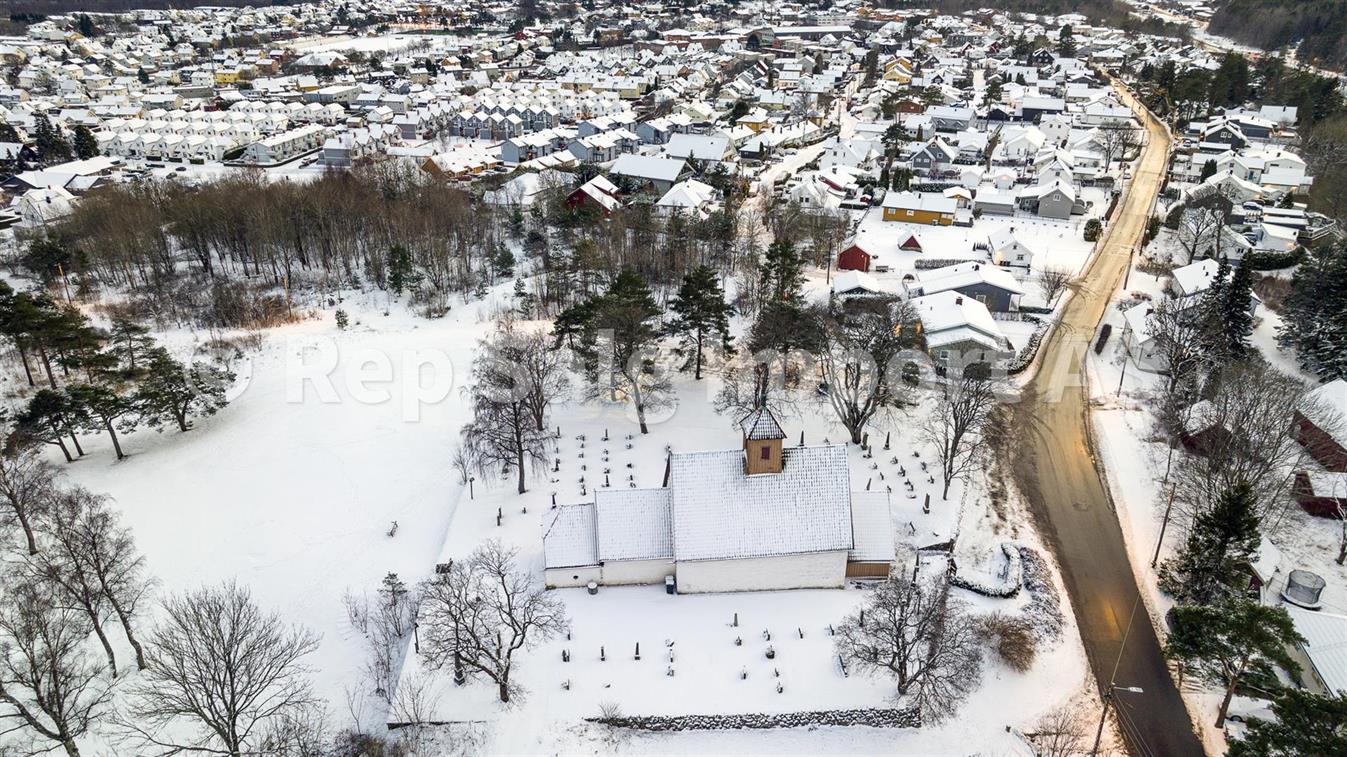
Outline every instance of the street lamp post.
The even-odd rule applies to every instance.
[[[1113,698],[1113,693],[1119,691],[1139,694],[1144,692],[1142,688],[1138,687],[1118,687],[1111,684],[1103,697],[1103,709],[1099,723],[1094,744],[1090,753],[1092,757],[1098,753],[1107,716],[1109,705]]]

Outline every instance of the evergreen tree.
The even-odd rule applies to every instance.
[[[1277,690],[1271,706],[1273,719],[1254,718],[1249,720],[1244,736],[1230,742],[1228,757],[1301,757],[1307,755],[1347,755],[1347,696],[1340,694],[1318,695],[1307,690],[1287,687]]]
[[[16,417],[16,425],[19,436],[41,441],[59,447],[68,463],[74,460],[63,438],[68,436],[80,457],[84,454],[75,432],[88,420],[81,415],[81,410],[65,392],[43,389],[36,392],[28,404]]]
[[[108,354],[115,359],[116,370],[120,372],[120,378],[127,380],[135,380],[142,376],[148,368],[148,355],[155,347],[154,339],[150,337],[148,328],[127,317],[114,317],[108,335]]]
[[[1225,689],[1215,724],[1216,728],[1223,728],[1231,699],[1237,687],[1250,674],[1273,676],[1269,664],[1276,664],[1289,671],[1296,671],[1300,667],[1289,655],[1288,648],[1302,639],[1295,629],[1295,625],[1284,608],[1267,606],[1250,600],[1241,599],[1214,606],[1178,606],[1172,612],[1173,629],[1165,649],[1167,655],[1181,662],[1186,670],[1191,670],[1204,680]]]
[[[225,392],[234,377],[232,373],[207,364],[195,363],[189,366],[177,361],[163,347],[156,347],[149,353],[144,377],[136,387],[133,401],[147,426],[159,431],[166,423],[174,422],[183,433],[191,429],[190,418],[213,415],[227,404]]]
[[[493,260],[493,265],[496,275],[502,277],[512,275],[516,262],[515,257],[507,245],[503,244],[499,244],[496,249],[496,253]]]
[[[150,84],[150,78],[148,73],[143,67],[139,67],[137,71],[137,77],[138,81],[142,84]]]
[[[1203,163],[1199,178],[1199,182],[1204,182],[1216,174],[1218,169],[1215,160],[1208,160]]]
[[[92,38],[95,33],[95,26],[90,16],[85,13],[80,13],[77,19],[77,27],[80,34],[86,38]]]
[[[70,145],[65,136],[53,125],[45,114],[35,116],[34,137],[35,147],[42,160],[47,163],[70,160],[72,154]]]
[[[802,289],[804,281],[804,258],[789,240],[777,239],[768,246],[761,268],[761,298],[764,303],[781,302],[797,303],[802,299]]]
[[[73,151],[78,159],[85,160],[99,155],[99,147],[96,139],[92,132],[87,126],[81,124],[74,127],[73,132]]]
[[[1256,501],[1248,484],[1241,484],[1219,497],[1213,507],[1195,518],[1182,551],[1161,570],[1161,588],[1185,603],[1206,605],[1222,600],[1240,590],[1238,579],[1244,566],[1252,561],[1260,545],[1259,520],[1255,512]]]
[[[684,368],[693,367],[695,380],[701,380],[704,360],[704,350],[706,338],[717,336],[722,350],[730,352],[729,318],[734,312],[733,306],[726,302],[723,290],[714,271],[707,266],[703,265],[695,268],[686,275],[678,292],[670,307],[675,315],[668,328],[670,334],[681,338],[683,344],[682,351],[689,356]]]
[[[657,321],[662,313],[642,276],[624,268],[603,293],[564,310],[555,321],[553,334],[558,343],[567,342],[582,360],[590,377],[602,391],[610,400],[627,399],[633,403],[642,435],[648,433],[645,411],[668,400],[671,390],[666,379],[658,371],[650,352],[657,346],[661,331]],[[600,381],[599,370],[607,370],[606,381]]]
[[[388,286],[391,291],[400,296],[411,283],[413,272],[411,256],[407,249],[401,245],[393,245],[389,250],[387,257],[387,266]]]
[[[515,312],[520,319],[527,320],[531,320],[534,316],[534,312],[536,308],[536,296],[529,292],[522,278],[517,278],[514,285],[513,296],[515,300]]]
[[[126,456],[121,447],[118,432],[128,433],[136,427],[136,404],[128,393],[126,385],[105,376],[106,382],[89,384],[79,383],[71,385],[67,391],[72,402],[79,410],[79,416],[87,420],[86,428],[91,431],[106,431],[111,439],[117,459],[122,459]]]
[[[1077,50],[1071,25],[1063,25],[1059,31],[1058,40],[1058,52],[1059,56],[1068,58],[1075,57]]]
[[[1309,251],[1293,275],[1290,290],[1283,302],[1282,319],[1278,340],[1281,345],[1295,350],[1301,366],[1327,380],[1347,375],[1347,243],[1341,242],[1328,248]]]
[[[1254,327],[1252,311],[1253,293],[1253,284],[1251,267],[1242,260],[1234,271],[1224,289],[1220,315],[1223,326],[1224,352],[1230,360],[1242,360],[1251,352],[1250,341]]]

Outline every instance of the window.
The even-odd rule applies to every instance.
[[[763,445],[760,449],[760,460],[766,461],[770,459],[771,453],[771,449],[770,445]]]
[[[908,209],[910,210],[906,210],[906,216],[911,217],[915,215],[915,211]]]

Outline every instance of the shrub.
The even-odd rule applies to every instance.
[[[1021,618],[998,612],[982,617],[978,623],[978,634],[991,646],[1006,665],[1017,672],[1025,672],[1031,668],[1036,655],[1037,645],[1030,624]]]
[[[342,309],[338,309],[335,313],[336,326],[337,325],[339,329],[345,330],[349,324],[349,315]]]
[[[1092,218],[1087,221],[1084,227],[1083,236],[1084,240],[1088,242],[1094,242],[1098,240],[1102,231],[1102,224],[1098,219]]]

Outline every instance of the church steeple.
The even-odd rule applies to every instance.
[[[739,424],[743,435],[743,444],[746,462],[746,471],[747,475],[779,473],[783,470],[783,442],[785,434],[776,418],[766,407],[760,407],[742,418]]]

